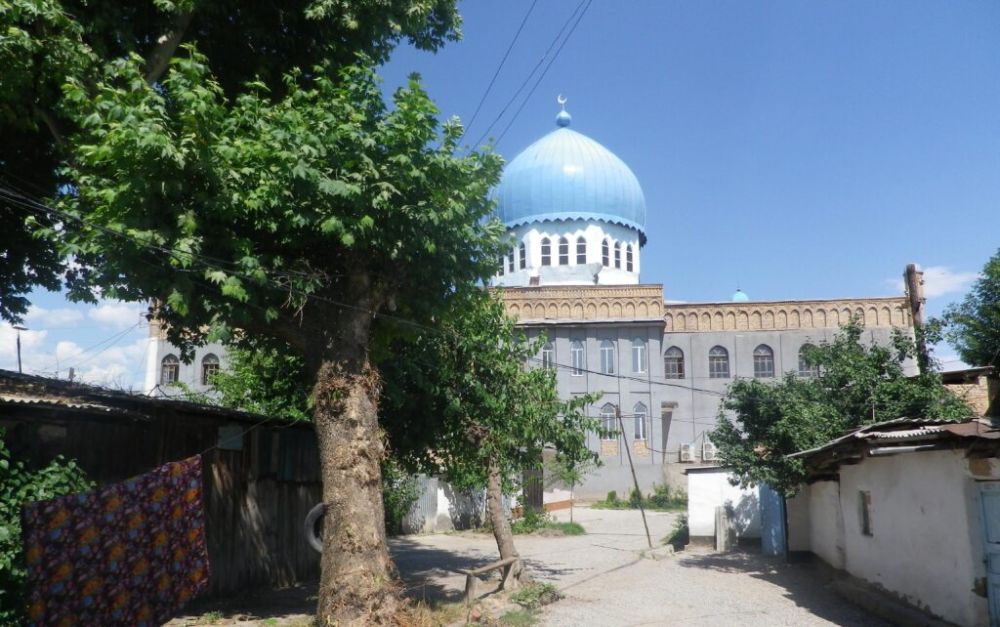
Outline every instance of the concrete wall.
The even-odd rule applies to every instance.
[[[715,509],[720,506],[727,506],[733,514],[738,536],[746,538],[760,538],[760,528],[759,496],[757,488],[745,489],[732,485],[729,481],[730,474],[726,469],[695,470],[688,473],[688,523],[691,537],[715,537]]]
[[[421,494],[403,523],[404,533],[429,533],[461,529],[476,528],[482,526],[485,514],[485,493],[481,491],[465,492],[455,490],[450,484],[437,478],[420,475],[418,479],[421,489]]]
[[[943,619],[961,625],[984,625],[988,623],[987,600],[975,590],[985,591],[984,545],[977,484],[970,476],[963,450],[922,452],[867,459],[860,464],[841,467],[839,482],[822,481],[805,487],[800,495],[789,501],[789,539],[793,550],[802,550],[804,545],[831,565],[878,586]],[[860,492],[870,492],[872,535],[862,534]]]

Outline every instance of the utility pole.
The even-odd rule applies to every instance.
[[[20,332],[28,329],[20,325],[12,327],[17,331],[16,338],[16,348],[18,368],[18,373],[23,374],[22,368],[21,349]]]
[[[920,373],[924,374],[928,372],[930,363],[926,340],[924,310],[926,301],[923,288],[924,283],[923,272],[916,264],[907,264],[904,274],[904,283],[914,324],[918,366]]]
[[[626,438],[622,416],[620,409],[616,404],[615,410],[625,447],[626,452],[630,467],[635,489],[639,496],[638,504],[641,514],[649,549],[653,548],[642,501],[642,494],[637,479],[628,442]]]

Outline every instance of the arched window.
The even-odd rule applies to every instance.
[[[600,345],[601,372],[605,374],[615,374],[615,350],[614,343],[609,340],[603,340]]]
[[[668,349],[664,354],[664,370],[666,379],[683,379],[685,371],[684,364],[684,355],[682,350],[675,346]]]
[[[160,383],[163,385],[169,385],[177,382],[179,378],[179,360],[174,354],[169,354],[161,360],[161,372]]]
[[[526,265],[526,247],[524,242],[519,243],[519,269],[525,269]]]
[[[635,405],[633,410],[634,418],[634,440],[645,440],[647,435],[646,426],[646,420],[648,412],[646,406],[640,402]]]
[[[632,368],[632,373],[645,373],[647,369],[647,348],[646,341],[640,338],[633,338],[631,346]]]
[[[616,439],[618,428],[616,416],[616,409],[614,405],[610,403],[606,403],[601,410],[601,420],[603,433],[602,434],[602,439]]]
[[[579,340],[572,340],[571,346],[572,376],[581,376],[584,374],[585,366],[585,350],[584,343]]]
[[[718,346],[714,346],[709,352],[709,378],[729,378],[729,359],[728,352],[724,347]]]
[[[626,245],[626,269],[629,273],[633,271],[633,249],[631,245]]]
[[[583,236],[579,236],[576,241],[576,264],[583,265],[587,263],[586,256],[586,241]]]
[[[569,240],[565,237],[561,237],[559,241],[559,265],[569,265]]]
[[[547,341],[542,348],[542,366],[545,368],[555,368],[555,349],[553,341]]]
[[[753,352],[754,372],[754,376],[758,378],[773,378],[775,374],[774,354],[772,349],[764,343],[755,348]]]
[[[515,268],[514,263],[514,252],[512,248],[507,257],[507,262],[508,272],[514,272]]]
[[[614,244],[614,267],[620,269],[621,267],[621,245],[619,241]]]
[[[548,237],[541,239],[541,266],[551,266],[551,243]]]
[[[602,243],[602,264],[605,268],[610,266],[610,247],[609,242],[606,238]]]
[[[817,350],[814,345],[807,343],[800,348],[798,356],[798,373],[800,377],[812,378],[820,376],[820,368],[819,364],[814,362],[812,356],[812,351]]]
[[[213,376],[220,370],[220,363],[219,359],[216,355],[209,353],[203,357],[202,361],[201,380],[201,385],[211,385]]]

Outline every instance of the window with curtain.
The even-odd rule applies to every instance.
[[[618,429],[615,407],[612,403],[606,403],[601,410],[601,419],[602,429],[605,433],[601,435],[603,439],[615,439]]]
[[[210,385],[213,376],[219,371],[220,365],[219,358],[215,355],[210,353],[203,357],[201,365],[201,385]]]
[[[626,270],[632,273],[633,269],[633,249],[631,245],[626,245]]]
[[[755,348],[753,352],[754,374],[755,378],[773,378],[775,375],[774,351],[764,343]]]
[[[724,347],[716,346],[709,350],[709,378],[729,378],[730,374],[729,367],[729,359],[728,352]]]
[[[647,369],[647,346],[646,341],[640,338],[633,338],[631,347],[632,367],[632,373],[645,373]]]
[[[602,243],[602,248],[601,246],[602,254],[602,264],[605,268],[610,266],[610,247],[609,242],[606,238]]]
[[[556,359],[555,358],[555,349],[553,341],[547,341],[542,348],[542,366],[545,368],[555,368]]]
[[[569,240],[565,237],[561,237],[559,241],[559,265],[569,265]]]
[[[584,236],[579,236],[576,241],[576,264],[583,265],[587,263],[586,256],[586,242]]]
[[[645,440],[647,435],[646,426],[648,411],[645,405],[640,402],[635,405],[633,409],[634,419],[634,436],[635,440]]]
[[[800,377],[814,378],[820,376],[820,366],[811,362],[809,353],[815,349],[814,345],[807,343],[800,348],[798,355],[798,373]]]
[[[519,245],[519,269],[525,269],[526,265],[526,247],[523,241]]]
[[[161,371],[160,384],[167,385],[178,382],[179,377],[179,360],[174,354],[169,354],[161,360]]]
[[[664,354],[664,364],[665,378],[670,379],[683,379],[685,370],[684,363],[684,355],[682,350],[675,346],[668,349]]]
[[[609,340],[603,340],[600,345],[601,368],[601,372],[605,374],[615,374],[615,350],[614,343]]]
[[[621,267],[621,245],[618,241],[614,245],[614,267],[620,269]]]
[[[551,266],[551,243],[548,237],[541,240],[541,266]]]
[[[572,376],[581,376],[584,374],[585,366],[585,350],[584,343],[579,340],[572,340],[571,346]]]

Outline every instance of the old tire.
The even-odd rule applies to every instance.
[[[324,516],[326,507],[324,503],[319,503],[310,510],[305,518],[304,527],[304,531],[306,539],[310,546],[319,553],[323,553],[323,545],[321,532],[322,526],[317,530],[317,523],[321,523]]]

